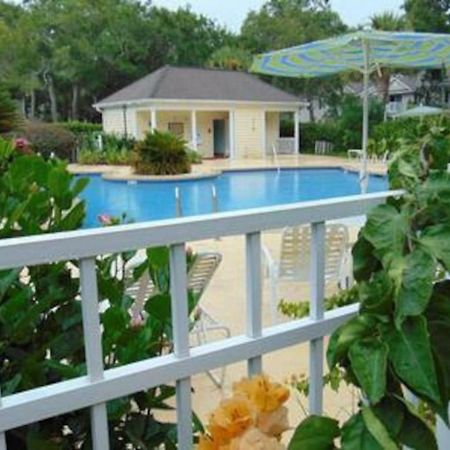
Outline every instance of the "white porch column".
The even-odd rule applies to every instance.
[[[191,130],[192,142],[193,150],[198,151],[197,132],[197,115],[195,110],[192,110],[191,115]]]
[[[157,129],[157,112],[155,108],[152,108],[151,111],[151,131],[153,131]]]
[[[235,114],[234,110],[229,110],[229,157],[233,160],[236,156],[235,141]]]
[[[299,119],[300,117],[299,112],[297,109],[294,113],[294,137],[295,141],[294,145],[295,153],[298,154],[299,152],[299,136],[300,138],[299,129]]]
[[[262,112],[262,157],[265,157],[267,153],[267,127],[266,116],[266,112],[264,109]]]

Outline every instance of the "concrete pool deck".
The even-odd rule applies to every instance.
[[[267,157],[268,158],[250,159],[205,159],[202,164],[196,164],[192,165],[192,173],[183,175],[171,176],[158,176],[136,175],[130,166],[92,165],[70,164],[68,168],[72,173],[81,174],[94,174],[101,173],[105,179],[114,180],[159,181],[172,181],[208,178],[218,176],[222,171],[233,170],[274,169],[278,167],[273,158]],[[278,159],[280,168],[341,168],[347,170],[358,172],[360,165],[358,160],[335,156],[324,156],[303,154],[297,155],[280,155]],[[379,162],[368,162],[368,170],[370,174],[379,175],[385,175],[387,171],[386,164]]]
[[[221,239],[189,243],[196,252],[209,251],[222,253],[223,260],[201,300],[202,306],[221,323],[229,327],[233,336],[245,334],[246,316],[245,258],[245,242],[243,236],[234,236]],[[241,362],[227,367],[225,382],[222,389],[218,389],[206,374],[199,374],[193,377],[193,408],[202,420],[206,421],[209,413],[219,404],[220,400],[229,396],[232,384],[246,375],[246,362]],[[309,344],[300,344],[268,355],[263,357],[263,371],[277,381],[283,382],[301,374],[307,375],[309,371]],[[359,166],[358,161],[350,161],[346,158],[308,155],[280,156],[280,166],[289,168],[328,167],[344,168],[350,170],[358,170]],[[265,159],[231,160],[206,160],[200,165],[193,165],[194,174],[216,173],[225,170],[244,170],[277,167],[271,158]],[[356,406],[357,400],[355,392],[344,386],[336,394],[327,387],[324,392],[324,412],[342,421],[346,420]],[[295,301],[309,300],[309,283],[290,283],[279,283],[279,298]],[[308,413],[308,400],[293,390],[288,404],[290,423],[294,428]],[[120,177],[115,179],[129,179],[131,172],[130,167],[86,166],[71,165],[71,171],[78,173],[91,173],[108,172],[108,176]],[[275,257],[278,256],[281,234],[279,229],[263,233],[263,242]],[[270,325],[269,284],[265,278],[263,285],[263,323],[266,327]],[[382,175],[386,173],[386,165],[369,163],[370,173]],[[352,243],[356,240],[359,225],[350,221],[347,223]],[[329,286],[327,291],[330,295],[338,289],[334,286]],[[173,413],[164,412],[158,415],[164,417]],[[217,340],[222,337],[214,336]]]

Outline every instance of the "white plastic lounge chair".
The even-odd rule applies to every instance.
[[[272,324],[278,321],[278,283],[282,281],[305,282],[310,281],[311,227],[308,225],[283,229],[279,259],[275,260],[265,246],[262,247],[264,263],[266,269],[265,273],[269,280],[270,286],[270,303]],[[341,224],[326,224],[325,265],[325,280],[326,284],[334,282],[339,285],[345,285],[347,273],[346,267],[349,236],[347,227]]]
[[[207,252],[197,254],[194,262],[188,273],[188,289],[201,298],[221,262],[222,258],[220,253]],[[216,333],[223,334],[225,338],[231,337],[231,332],[229,328],[218,321],[202,307],[200,301],[192,315],[194,322],[191,332],[191,337],[195,339],[197,345],[202,345],[209,342],[211,333]],[[141,278],[127,289],[127,292],[134,300],[131,310],[133,317],[139,317],[143,315],[145,303],[149,297],[157,292],[147,270],[141,277]],[[225,367],[220,369],[220,375],[218,376],[211,372],[206,372],[216,386],[222,388],[225,377]],[[126,271],[130,271],[142,261],[130,261]]]

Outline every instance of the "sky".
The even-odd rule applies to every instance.
[[[176,8],[189,4],[193,11],[204,14],[233,31],[239,31],[241,25],[247,14],[251,10],[258,10],[266,0],[154,0],[153,4],[159,6],[164,6],[168,8]],[[399,12],[404,0],[331,0],[332,8],[340,14],[344,22],[351,26],[368,23],[368,19],[374,14],[388,10]]]

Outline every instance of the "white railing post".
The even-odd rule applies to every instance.
[[[99,313],[99,308],[95,258],[80,259],[80,274],[81,296],[83,327],[87,372],[91,382],[95,382],[103,379],[104,373],[103,359]],[[109,443],[108,422],[105,402],[91,407],[91,425],[92,445],[94,450],[109,450]]]
[[[311,293],[310,308],[310,316],[312,320],[321,320],[324,316],[325,271],[325,241],[326,237],[325,228],[325,223],[320,222],[311,224],[311,266],[310,289]],[[309,372],[309,406],[310,414],[321,414],[323,407],[323,337],[310,341]]]
[[[185,248],[184,244],[175,244],[170,247],[170,275],[171,297],[172,322],[174,353],[177,358],[185,358],[189,357],[189,321],[187,287],[187,272]],[[190,378],[186,378],[176,380],[176,401],[178,444],[179,450],[192,450],[192,420],[191,397],[191,382]]]
[[[246,328],[247,336],[251,338],[257,338],[261,336],[262,332],[262,281],[261,258],[261,232],[246,234],[246,279],[247,301],[247,326]],[[262,369],[262,357],[258,356],[248,360],[248,374],[251,376],[261,373]]]

